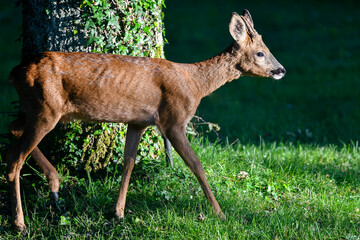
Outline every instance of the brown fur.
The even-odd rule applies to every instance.
[[[59,187],[57,172],[36,146],[42,139],[60,121],[70,121],[74,119],[102,122],[121,122],[129,124],[124,155],[124,172],[116,207],[116,216],[123,218],[127,190],[136,155],[138,144],[144,129],[150,125],[156,125],[171,142],[178,153],[196,176],[215,213],[221,218],[225,217],[211,191],[200,162],[191,148],[185,134],[185,126],[193,116],[202,98],[206,96],[224,84],[245,75],[281,78],[286,72],[271,54],[254,29],[250,13],[246,10],[241,17],[234,12],[231,20],[229,30],[235,41],[231,46],[221,53],[206,61],[190,64],[175,63],[167,60],[94,53],[45,52],[34,58],[24,62],[13,69],[10,80],[18,92],[26,113],[26,119],[20,118],[12,123],[10,128],[19,140],[8,153],[9,179],[12,191],[12,209],[15,226],[20,232],[25,229],[20,197],[20,170],[27,156],[31,154],[42,169],[49,181],[51,192],[57,192]],[[256,56],[258,52],[264,53],[263,57]]]

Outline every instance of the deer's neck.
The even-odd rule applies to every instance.
[[[237,69],[237,66],[239,62],[239,57],[238,52],[234,49],[237,47],[234,43],[225,50],[219,54],[207,60],[193,64],[197,69],[195,78],[198,82],[199,91],[203,98],[208,95],[226,83],[235,79],[239,78],[242,74],[241,70]]]

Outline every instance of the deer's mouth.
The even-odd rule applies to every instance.
[[[278,80],[284,77],[286,72],[285,68],[281,67],[275,70],[270,71],[270,77],[276,80]]]

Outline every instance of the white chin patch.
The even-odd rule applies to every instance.
[[[272,78],[276,80],[278,80],[284,77],[284,74],[282,73],[278,74],[271,75],[271,79]]]

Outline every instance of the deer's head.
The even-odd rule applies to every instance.
[[[229,26],[229,30],[231,35],[236,42],[235,44],[237,53],[239,56],[239,62],[237,67],[243,74],[251,76],[270,77],[277,80],[282,78],[286,72],[285,68],[276,60],[264,43],[261,36],[255,30],[252,18],[248,10],[244,10],[243,14],[241,16],[236,13],[233,13]]]

